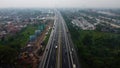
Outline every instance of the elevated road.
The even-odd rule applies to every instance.
[[[78,59],[76,59],[77,57],[77,55],[74,48],[73,44],[70,42],[72,42],[69,34],[69,37],[68,34],[68,30],[64,20],[59,11],[55,10],[56,11],[55,14],[55,18],[56,16],[54,23],[54,24],[49,40],[44,53],[42,58],[43,58],[39,65],[39,68],[80,68],[79,65]]]

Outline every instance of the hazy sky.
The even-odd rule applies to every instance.
[[[90,8],[88,7],[93,8],[97,8],[95,7],[104,8],[111,8],[109,7],[114,8],[120,8],[120,0],[0,0],[0,8],[9,7],[73,7],[86,8]]]

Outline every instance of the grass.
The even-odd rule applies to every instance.
[[[49,39],[52,29],[52,27],[48,32],[48,33],[45,37],[45,38],[44,42],[46,47],[47,44]]]
[[[29,40],[29,36],[34,34],[35,31],[38,27],[38,25],[28,25],[28,26],[24,28],[19,32],[12,36],[8,35],[6,37],[4,41],[1,41],[0,39],[0,45],[13,46],[17,46],[24,47]],[[4,44],[4,42],[5,42],[5,43]]]

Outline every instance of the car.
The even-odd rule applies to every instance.
[[[72,50],[73,51],[74,51],[73,47]]]
[[[55,46],[56,50],[58,46]]]
[[[73,64],[73,68],[76,68],[76,66],[77,65]]]

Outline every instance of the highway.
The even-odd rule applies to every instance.
[[[64,20],[59,11],[55,10],[55,19],[52,31],[47,45],[41,61],[40,60],[39,68],[80,68],[79,63],[77,57],[76,50],[75,52],[74,46],[71,40],[69,33],[68,34],[68,29],[66,25]]]

